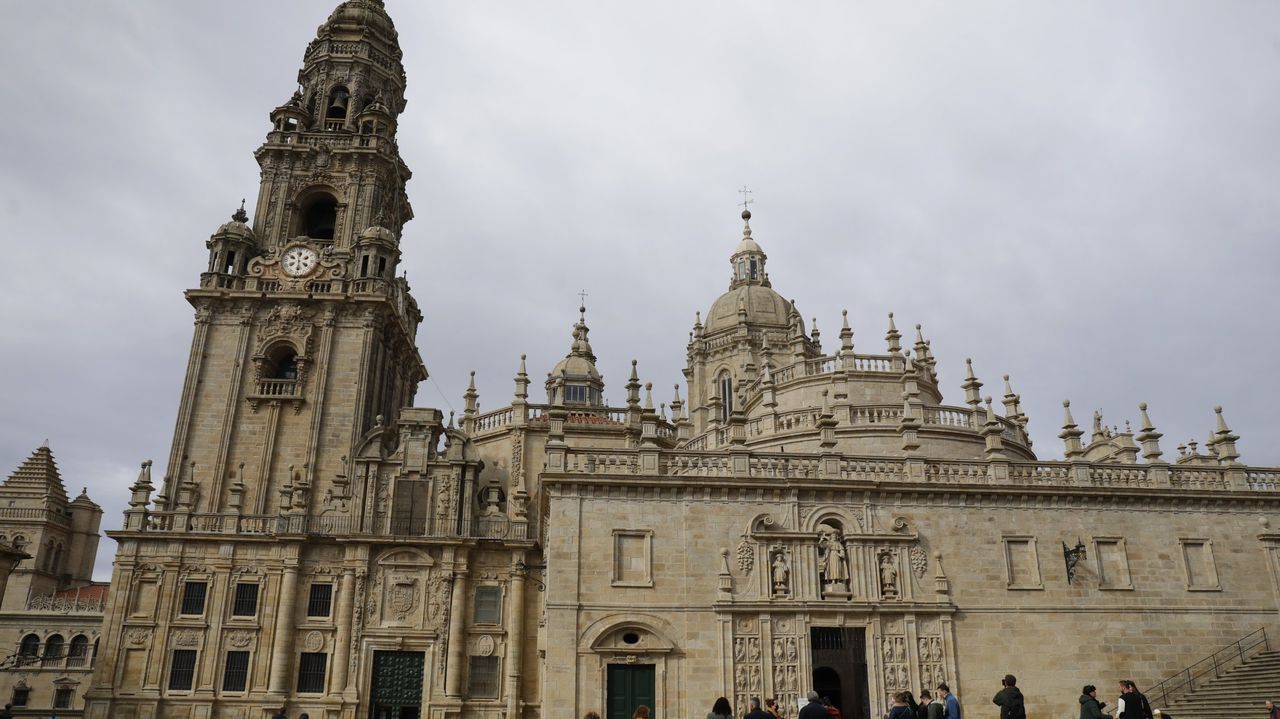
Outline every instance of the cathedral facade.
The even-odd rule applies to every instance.
[[[740,714],[751,697],[774,697],[789,718],[810,688],[830,696],[850,719],[883,715],[894,692],[947,684],[972,707],[982,707],[1005,673],[1019,674],[1033,716],[1064,715],[1083,682],[1125,676],[1147,685],[1252,630],[1280,625],[1280,533],[1268,523],[1280,505],[1280,470],[1245,466],[1220,409],[1210,443],[1166,454],[1144,404],[1138,432],[1107,427],[1098,416],[1086,432],[1064,406],[1062,461],[1036,458],[1018,395],[1007,385],[994,403],[970,367],[959,404],[945,404],[933,353],[918,327],[906,340],[889,317],[883,346],[856,346],[847,322],[831,351],[771,284],[765,254],[744,211],[726,290],[695,325],[686,346],[685,392],[658,406],[633,364],[624,406],[606,407],[584,308],[568,339],[568,351],[536,390],[522,358],[509,405],[480,414],[474,377],[460,419],[411,404],[427,370],[415,339],[423,315],[397,265],[411,208],[404,186],[411,174],[398,152],[406,80],[396,30],[380,0],[347,0],[331,14],[305,52],[297,93],[271,113],[271,128],[257,154],[262,181],[252,215],[243,207],[208,240],[209,262],[188,297],[196,324],[170,457],[160,473],[143,464],[120,530],[110,598],[84,715],[93,719],[266,718],[278,710],[330,719],[571,718],[592,710],[623,719],[643,703],[660,719],[703,715],[717,696],[728,696]]]

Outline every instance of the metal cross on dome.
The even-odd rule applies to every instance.
[[[746,209],[748,205],[754,203],[754,200],[747,197],[749,194],[753,194],[753,191],[749,190],[745,184],[738,192],[743,195],[743,201],[738,204]]]

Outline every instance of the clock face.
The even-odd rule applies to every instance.
[[[292,277],[298,277],[308,274],[316,266],[318,258],[314,251],[306,247],[296,246],[286,251],[281,259],[281,265],[285,273]]]

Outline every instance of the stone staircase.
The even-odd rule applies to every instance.
[[[1246,717],[1266,718],[1263,701],[1270,700],[1280,703],[1280,651],[1261,651],[1213,679],[1203,682],[1194,690],[1183,694],[1166,707],[1161,704],[1159,696],[1147,695],[1153,709],[1166,709],[1173,719],[1239,719]]]

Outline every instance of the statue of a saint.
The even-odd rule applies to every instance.
[[[893,565],[893,559],[892,555],[885,553],[881,558],[879,571],[880,575],[882,594],[885,596],[897,596],[898,591],[896,583],[896,578],[898,574],[897,570]]]
[[[826,528],[821,534],[819,540],[819,568],[823,581],[824,589],[839,591],[847,590],[849,576],[845,548],[838,532],[831,528]]]
[[[773,594],[788,594],[790,568],[785,556],[784,552],[778,550],[772,563]]]

